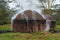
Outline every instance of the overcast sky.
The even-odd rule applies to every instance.
[[[26,0],[16,0],[17,4],[20,2],[23,6],[23,4],[27,6],[28,5],[23,2]],[[15,8],[16,7],[16,3],[9,3],[10,8]],[[55,4],[60,4],[60,0],[56,0]],[[37,2],[36,2],[37,4],[39,3]],[[11,1],[13,0],[9,0]]]

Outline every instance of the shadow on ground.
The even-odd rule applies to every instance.
[[[10,33],[14,31],[10,30],[0,30],[0,34],[3,33]],[[52,30],[48,32],[55,33],[60,33],[60,29],[59,31],[53,30]]]
[[[14,31],[10,30],[0,30],[0,34],[3,33],[10,33]]]

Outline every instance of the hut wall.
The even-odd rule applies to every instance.
[[[16,32],[28,32],[28,33],[32,32],[36,32],[43,31],[46,26],[45,21],[37,20],[30,20],[27,22],[23,20],[14,20],[13,27],[13,31]]]
[[[44,30],[46,27],[46,20],[41,20],[40,29],[40,31],[44,31]]]

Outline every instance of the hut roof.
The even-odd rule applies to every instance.
[[[47,14],[43,14],[39,12],[38,12],[35,10],[27,10],[23,11],[20,13],[16,15],[14,15],[13,21],[14,19],[25,20],[23,19],[30,20],[47,20],[47,19],[51,21],[55,21],[51,16]]]
[[[23,12],[18,15],[17,15],[15,19],[24,20],[24,19],[29,20],[43,20],[44,19],[38,12],[30,10],[27,10]]]

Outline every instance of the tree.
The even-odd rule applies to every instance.
[[[51,11],[55,6],[53,5],[56,5],[56,1],[58,0],[39,0],[39,1],[42,6],[41,6],[44,10],[45,13],[49,14],[53,13]],[[54,7],[53,8],[53,6],[54,6]]]
[[[5,24],[9,22],[10,22],[10,17],[13,12],[11,11],[7,5],[7,1],[3,0],[0,0],[0,24]]]

